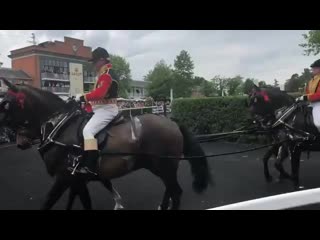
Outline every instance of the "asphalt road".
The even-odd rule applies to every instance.
[[[202,196],[193,192],[191,185],[192,181],[188,161],[182,161],[179,170],[179,181],[184,191],[181,205],[181,209],[190,210],[206,209],[227,204],[293,191],[292,186],[289,181],[278,183],[265,183],[263,175],[261,158],[265,150],[264,149],[253,152],[213,158],[209,159],[210,166],[214,179],[215,185],[210,187]],[[35,149],[23,151],[13,147],[0,149],[0,188],[1,192],[0,203],[0,209],[29,210],[39,209],[42,201],[54,180],[46,173],[44,164]],[[124,205],[127,210],[148,210],[156,209],[163,195],[164,187],[159,179],[146,170],[140,170],[121,178],[113,180],[114,185],[122,196]],[[301,165],[301,182],[306,189],[320,187],[320,153],[311,153],[311,157],[308,161],[303,154]],[[94,209],[109,210],[113,209],[114,204],[110,193],[99,183],[90,183],[89,187]],[[211,154],[242,150],[253,146],[231,143],[208,143],[202,144],[207,154]],[[65,209],[67,194],[65,194],[53,209]],[[77,198],[74,209],[83,209]],[[277,174],[271,165],[272,173],[276,178]],[[287,162],[286,169],[290,170],[289,162]]]

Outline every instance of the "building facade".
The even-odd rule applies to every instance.
[[[93,88],[95,81],[95,72],[92,65],[88,61],[92,55],[92,51],[91,47],[84,46],[84,41],[82,40],[66,37],[64,37],[64,42],[59,41],[47,42],[19,49],[13,50],[9,56],[12,60],[12,69],[17,70],[22,70],[32,78],[32,85],[35,87],[50,91],[60,96],[68,96],[86,92]]]
[[[9,56],[12,60],[12,69],[16,71],[22,71],[32,79],[31,84],[35,87],[52,92],[62,97],[75,96],[76,94],[90,91],[94,86],[96,78],[96,74],[92,64],[87,61],[92,57],[92,48],[84,45],[84,41],[82,40],[66,37],[64,37],[64,41],[45,42],[19,49],[13,50]],[[146,87],[148,82],[143,81],[131,81],[131,88],[128,94],[130,99],[144,99],[147,95]]]
[[[8,80],[12,83],[15,84],[31,84],[32,82],[32,78],[22,70],[15,70],[8,68],[1,68],[0,66],[0,77],[6,78]],[[0,96],[3,96],[7,90],[8,90],[6,85],[1,81],[0,82]]]
[[[148,82],[144,81],[140,81],[134,80],[131,83],[130,92],[129,90],[128,97],[131,99],[143,99],[147,97],[147,86]]]

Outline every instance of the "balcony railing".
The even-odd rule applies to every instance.
[[[44,72],[46,73],[41,73],[41,76],[42,80],[48,80],[65,81],[69,81],[69,75],[67,74],[50,73],[48,73]]]
[[[84,83],[95,83],[95,79],[96,81],[95,77],[84,77]]]
[[[55,93],[69,93],[70,89],[70,87],[42,87],[43,90],[49,91]]]

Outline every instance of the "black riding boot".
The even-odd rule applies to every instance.
[[[84,169],[90,173],[92,173],[96,175],[97,167],[97,162],[99,155],[99,151],[97,150],[89,150],[91,151],[86,151],[85,154],[84,158],[85,162],[84,165]]]

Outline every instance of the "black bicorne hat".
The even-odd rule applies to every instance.
[[[91,62],[96,62],[100,59],[103,59],[110,60],[110,58],[109,54],[106,49],[99,47],[95,49],[92,53],[92,58],[88,61]]]

